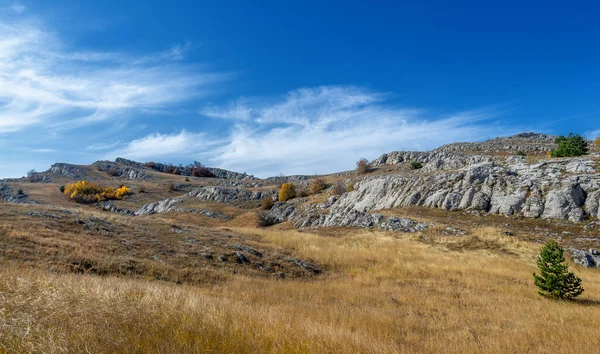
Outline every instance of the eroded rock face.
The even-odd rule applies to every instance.
[[[63,163],[54,163],[48,171],[48,172],[59,176],[63,176],[75,180],[80,180],[84,179],[88,175],[82,169],[74,165]]]
[[[543,153],[557,147],[554,143],[556,136],[544,134],[528,133],[522,133],[509,137],[502,137],[493,139],[483,142],[454,143],[442,146],[429,152],[409,151],[396,151],[384,154],[369,164],[372,167],[378,167],[384,165],[395,165],[404,163],[417,162],[424,163],[423,172],[431,172],[441,170],[453,170],[463,168],[470,165],[500,161],[503,158],[493,155],[499,153],[516,153],[518,150],[526,153]],[[573,166],[574,169],[586,167]]]
[[[289,219],[293,219],[296,208],[293,205],[282,202],[276,202],[273,206],[267,213],[269,221],[275,224],[283,222]]]
[[[255,201],[257,202],[266,197],[274,195],[276,191],[251,191],[244,189],[232,188],[217,186],[210,186],[208,187],[204,187],[187,193],[187,196],[213,202],[231,204],[242,203],[251,201]]]
[[[355,185],[355,190],[342,196],[332,208],[332,213],[347,213],[353,210],[361,212],[370,212],[382,209],[415,205],[448,210],[467,209],[506,215],[521,215],[525,217],[570,220],[576,222],[581,221],[587,216],[599,216],[600,176],[596,173],[573,174],[567,172],[569,167],[577,166],[574,170],[585,171],[593,169],[594,161],[584,157],[572,159],[555,159],[528,166],[523,158],[510,158],[505,161],[503,166],[489,161],[464,167],[454,171],[438,171],[430,174],[420,173],[413,175],[388,175],[369,177]]]
[[[28,200],[26,195],[18,195],[12,192],[11,188],[7,185],[1,182],[0,183],[0,201],[3,201],[8,203],[27,204],[31,203],[32,202]]]
[[[208,167],[207,169],[214,174],[216,178],[224,179],[243,180],[251,180],[255,179],[255,177],[251,175],[249,175],[245,173],[240,173],[223,169],[217,168]]]
[[[428,224],[420,223],[410,219],[394,217],[387,217],[380,214],[370,214],[354,210],[344,213],[321,213],[331,206],[330,204],[312,204],[304,205],[298,208],[291,204],[278,202],[268,211],[266,216],[270,222],[275,224],[287,221],[293,221],[296,228],[337,227],[376,228],[388,231],[414,232],[423,231],[428,228]]]
[[[104,210],[107,211],[123,215],[134,216],[135,214],[136,213],[130,210],[117,207],[114,205],[109,201],[104,201],[100,203],[99,202],[99,207]]]
[[[183,202],[183,198],[169,198],[164,200],[153,203],[147,204],[141,207],[139,210],[135,211],[134,215],[138,216],[143,215],[162,213],[176,210],[178,205]]]
[[[426,230],[429,224],[421,223],[405,218],[393,217],[389,217],[379,214],[370,214],[354,210],[342,213],[318,214],[310,214],[305,216],[294,224],[297,227],[344,227],[367,228],[375,228],[388,231],[407,232],[417,232]]]
[[[105,172],[111,176],[125,179],[134,180],[147,180],[152,178],[144,171],[144,167],[140,164],[133,161],[128,160],[119,158],[115,162],[107,161],[98,161],[91,165],[101,171]]]

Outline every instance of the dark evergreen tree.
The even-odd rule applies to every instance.
[[[563,136],[556,137],[555,143],[558,145],[557,149],[551,151],[552,157],[564,157],[579,156],[587,154],[588,151],[587,142],[581,135],[570,133],[567,137]]]
[[[538,293],[543,296],[558,299],[571,299],[580,295],[584,290],[581,285],[581,279],[576,276],[573,272],[569,272],[568,265],[564,264],[565,259],[563,255],[564,249],[554,240],[549,240],[542,248],[539,256],[537,260],[537,264],[541,274],[538,276],[534,271],[534,283],[539,289]]]

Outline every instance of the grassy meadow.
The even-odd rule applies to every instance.
[[[177,285],[173,282],[132,278],[127,276],[57,273],[6,261],[0,268],[0,350],[11,353],[376,353],[457,353],[476,352],[563,353],[588,352],[600,346],[600,278],[596,271],[575,268],[586,290],[579,300],[572,302],[556,302],[539,297],[531,279],[539,245],[499,235],[501,230],[489,228],[476,229],[467,237],[426,237],[422,235],[343,230],[319,233],[235,227],[235,232],[276,248],[289,249],[292,254],[320,265],[325,271],[317,277],[293,279],[234,274],[218,282],[196,285]]]

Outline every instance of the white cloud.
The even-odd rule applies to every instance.
[[[118,140],[117,142],[109,143],[95,143],[86,147],[86,150],[91,151],[103,151],[112,149],[117,147],[120,143]]]
[[[169,134],[152,134],[142,138],[134,140],[111,152],[106,155],[106,159],[112,159],[116,157],[122,157],[141,161],[162,159],[167,158],[176,159],[188,156],[191,159],[201,153],[210,149],[216,143],[206,138],[205,134],[201,133],[189,133],[183,130],[179,133]]]
[[[495,114],[484,111],[461,112],[453,115],[433,116],[422,110],[402,108],[386,104],[385,99],[386,95],[356,87],[324,86],[293,91],[277,102],[268,103],[241,100],[221,108],[213,107],[203,110],[202,114],[217,118],[232,119],[236,122],[227,140],[222,142],[214,142],[209,145],[196,143],[203,140],[203,136],[183,132],[177,135],[153,135],[131,142],[126,150],[132,158],[141,155],[150,158],[152,151],[163,156],[167,150],[169,156],[203,156],[203,161],[212,166],[247,172],[263,177],[280,173],[297,174],[328,173],[352,169],[356,161],[362,157],[373,159],[382,153],[397,150],[425,150],[456,141],[473,141],[518,132],[507,127],[502,127],[491,121]]]
[[[24,20],[0,22],[0,133],[15,132],[36,125],[68,128],[91,124],[115,118],[123,119],[133,110],[148,110],[159,109],[206,94],[210,85],[227,79],[227,74],[205,73],[177,62],[190,47],[189,43],[173,47],[170,51],[140,58],[131,57],[125,54],[105,52],[80,52],[70,50],[58,34],[46,30],[35,22]]]

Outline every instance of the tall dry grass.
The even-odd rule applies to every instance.
[[[169,283],[118,278],[51,274],[4,263],[0,271],[0,343],[6,352],[81,352],[98,353],[197,352],[260,353],[277,352],[293,353],[496,352],[533,352],[560,353],[589,351],[600,346],[600,278],[596,271],[577,269],[587,291],[579,302],[556,302],[540,298],[531,282],[538,246],[497,235],[499,230],[483,229],[468,237],[439,239],[420,242],[417,236],[362,232],[331,237],[291,231],[236,229],[241,233],[253,236],[277,247],[288,249],[296,256],[314,261],[326,269],[325,275],[313,281],[270,279],[235,276],[229,281],[206,287],[175,286]]]

